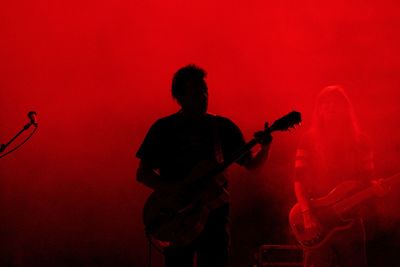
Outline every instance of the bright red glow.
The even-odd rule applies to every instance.
[[[276,133],[269,161],[261,171],[248,173],[236,167],[231,168],[233,204],[233,235],[248,231],[245,236],[257,241],[240,244],[233,242],[233,251],[250,250],[262,243],[283,243],[290,239],[286,225],[288,211],[294,200],[291,181],[297,145],[302,134],[309,128],[316,94],[326,85],[340,84],[346,89],[362,128],[372,140],[378,177],[384,177],[398,172],[400,153],[399,107],[400,23],[400,3],[396,1],[274,1],[205,1],[197,2],[180,0],[160,1],[55,1],[40,0],[36,1],[5,1],[0,10],[0,72],[1,126],[0,143],[4,143],[27,122],[26,114],[30,109],[38,112],[39,130],[32,140],[15,153],[0,160],[0,264],[53,266],[70,262],[69,267],[82,263],[101,262],[112,265],[144,266],[146,262],[146,244],[141,221],[141,209],[149,191],[135,181],[135,172],[138,162],[134,155],[148,128],[158,118],[176,111],[178,107],[171,98],[170,87],[172,75],[180,67],[189,63],[196,63],[208,72],[209,111],[229,117],[240,126],[248,140],[267,121],[271,121],[294,109],[302,111],[304,119],[303,126],[292,133]],[[397,186],[392,193],[380,201],[378,210],[380,227],[377,231],[392,234],[399,219],[400,200]],[[254,225],[252,217],[257,212],[268,219],[260,225]],[[400,243],[393,240],[382,240],[381,246]]]

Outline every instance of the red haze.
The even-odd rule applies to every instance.
[[[303,127],[292,133],[276,134],[269,162],[260,172],[246,173],[236,167],[232,168],[233,220],[233,234],[249,229],[248,237],[258,236],[262,243],[281,243],[287,241],[286,214],[294,200],[291,186],[294,152],[300,136],[308,127],[316,94],[323,86],[340,83],[347,89],[363,129],[371,137],[375,151],[377,174],[383,177],[398,172],[400,149],[399,114],[400,18],[398,1],[260,1],[208,1],[194,2],[181,0],[161,1],[56,1],[40,0],[35,1],[5,1],[0,11],[0,56],[1,142],[5,143],[27,120],[25,114],[32,109],[37,110],[40,126],[32,140],[19,150],[0,161],[0,231],[1,261],[19,266],[89,265],[110,266],[125,265],[144,266],[146,262],[146,244],[140,217],[142,205],[149,191],[135,182],[136,161],[134,154],[146,132],[155,119],[175,111],[177,107],[170,96],[171,77],[176,69],[189,63],[195,63],[207,70],[210,95],[210,111],[228,116],[239,125],[248,139],[267,120],[271,121],[293,109],[302,111],[304,119]],[[393,194],[381,203],[380,218],[389,229],[398,223],[399,196]],[[254,233],[251,218],[243,217],[248,210],[267,218],[263,228]],[[254,245],[250,240],[247,248],[235,243],[235,234],[232,245],[236,255]],[[245,257],[236,256],[235,262],[246,261]]]

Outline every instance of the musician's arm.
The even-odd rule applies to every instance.
[[[310,211],[311,209],[309,198],[309,197],[303,185],[300,181],[295,181],[294,184],[294,190],[296,198],[300,206],[302,212],[305,213]]]
[[[379,195],[383,196],[390,188],[384,185],[383,183],[384,179],[380,178],[377,178],[376,175],[374,164],[374,159],[372,150],[371,150],[366,153],[362,159],[362,171],[361,175],[367,180],[369,185],[374,187]]]
[[[138,169],[137,170],[136,175],[136,179],[137,181],[154,190],[157,190],[165,188],[167,186],[165,182],[165,181],[162,180],[160,176],[150,163],[144,160],[140,160]]]
[[[259,144],[260,147],[258,151],[253,154],[250,152],[246,158],[244,160],[243,164],[245,168],[249,170],[258,168],[262,166],[266,161],[268,159],[269,151],[271,146],[272,140],[273,139],[270,133],[267,134],[263,131],[259,131],[254,134],[254,138]]]
[[[362,136],[362,141],[361,145],[363,153],[361,157],[361,170],[360,177],[363,177],[365,182],[366,182],[366,186],[371,186],[375,187],[375,188],[380,195],[384,195],[387,191],[389,188],[385,187],[383,184],[383,179],[381,178],[377,178],[376,175],[374,160],[374,154],[371,148],[369,139],[365,136]]]
[[[371,141],[366,135],[362,133],[359,138],[360,146],[359,151],[360,149],[360,174],[359,172],[360,177],[362,177],[364,181],[367,186],[373,184],[377,182],[376,177],[374,159],[374,154],[371,145]]]
[[[308,213],[311,211],[309,190],[306,186],[310,186],[310,182],[305,183],[310,180],[310,171],[309,167],[310,157],[310,146],[311,148],[310,138],[308,134],[306,134],[301,141],[299,147],[296,151],[294,179],[293,178],[294,186],[294,191],[297,201],[300,206],[302,213]]]
[[[294,190],[297,201],[300,207],[301,212],[303,216],[304,226],[306,229],[310,229],[315,231],[315,233],[319,233],[321,230],[321,226],[319,222],[315,216],[310,203],[310,196],[307,189],[304,185],[304,181],[310,181],[308,175],[310,175],[307,167],[308,163],[308,150],[304,148],[299,148],[296,153],[295,169]]]
[[[321,231],[321,225],[317,218],[315,217],[314,213],[310,204],[310,198],[301,182],[295,180],[294,185],[294,189],[297,200],[299,205],[300,205],[300,209],[303,216],[304,226],[307,229],[311,229],[309,230],[315,231],[315,234],[319,234]]]
[[[266,143],[268,144],[264,144],[260,145],[260,149],[252,155],[250,153],[250,155],[244,162],[244,167],[249,170],[255,169],[261,167],[263,164],[268,158],[271,142]]]

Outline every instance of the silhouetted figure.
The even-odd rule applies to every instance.
[[[373,154],[368,143],[367,138],[360,130],[355,117],[352,106],[343,89],[338,86],[328,86],[322,90],[318,96],[311,129],[305,135],[297,151],[295,167],[296,171],[294,186],[295,193],[303,215],[304,227],[314,233],[316,238],[322,233],[324,226],[320,220],[316,218],[313,208],[310,204],[310,198],[318,199],[325,196],[334,188],[346,181],[354,181],[362,188],[371,184],[374,170]],[[339,231],[330,238],[321,247],[305,250],[305,266],[310,267],[334,266],[347,267],[359,267],[366,266],[365,243],[365,231],[361,216],[355,212],[355,221],[351,227],[345,230]]]
[[[172,95],[177,101],[181,108],[178,112],[158,120],[151,127],[137,153],[140,163],[137,173],[137,180],[147,186],[155,190],[167,190],[172,187],[171,192],[175,192],[173,188],[186,180],[192,170],[201,162],[208,161],[218,163],[229,158],[245,144],[243,136],[239,128],[230,120],[221,116],[217,116],[207,113],[208,99],[208,89],[205,80],[205,71],[194,65],[188,65],[178,70],[173,77],[172,86]],[[227,266],[229,238],[228,226],[229,222],[229,202],[212,211],[207,218],[204,228],[200,235],[188,244],[166,247],[165,252],[165,266],[170,267],[191,267],[194,263],[194,255],[197,254],[197,267],[218,267]],[[257,135],[261,148],[254,156],[248,152],[237,162],[248,170],[259,166],[267,159],[270,143],[272,139],[270,135],[265,136]],[[227,187],[226,183],[223,187]]]

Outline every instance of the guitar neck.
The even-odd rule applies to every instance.
[[[247,153],[257,144],[257,142],[254,138],[248,142],[238,151],[229,159],[225,161],[221,164],[221,170],[223,171],[229,167],[233,163],[238,161]]]
[[[369,187],[357,193],[350,197],[339,202],[333,206],[333,207],[338,214],[341,215],[351,210],[360,204],[368,199],[377,195],[377,189],[372,186]],[[400,173],[398,173],[382,181],[382,185],[383,187],[387,187],[391,185],[399,178],[400,178]]]
[[[195,184],[199,186],[204,185],[214,176],[226,170],[229,166],[235,162],[237,162],[257,144],[255,137],[248,142],[238,151],[229,158],[225,160],[210,172],[206,175],[199,177],[197,184]],[[264,134],[270,134],[275,131],[284,131],[294,127],[301,122],[301,115],[298,111],[293,111],[275,121],[269,128],[267,123],[264,130]]]
[[[376,195],[375,189],[371,187],[368,187],[368,188],[361,191],[348,198],[341,201],[334,205],[333,207],[337,214],[342,215],[351,210],[363,202],[372,197]]]
[[[215,176],[221,173],[227,169],[230,165],[239,160],[247,153],[249,152],[251,148],[255,146],[257,142],[254,138],[248,142],[238,151],[234,154],[234,156],[218,165],[206,174],[201,176],[197,177],[195,182],[194,182],[190,185],[186,186],[188,190],[198,191],[198,190],[203,188],[209,184],[210,180],[214,179],[214,175]]]
[[[207,183],[207,178],[211,180],[213,176],[218,174],[224,171],[232,164],[238,161],[247,153],[257,144],[257,142],[253,137],[253,139],[246,143],[240,150],[235,153],[232,157],[220,164],[204,177],[202,177],[206,179],[199,179],[199,181],[201,181],[205,183]]]
[[[257,144],[255,137],[248,142],[228,160],[224,161],[221,165],[221,167],[222,171],[229,167],[229,166],[235,162],[237,162],[247,153]],[[270,134],[274,132],[279,130],[275,128],[273,124],[266,132],[265,134]]]

